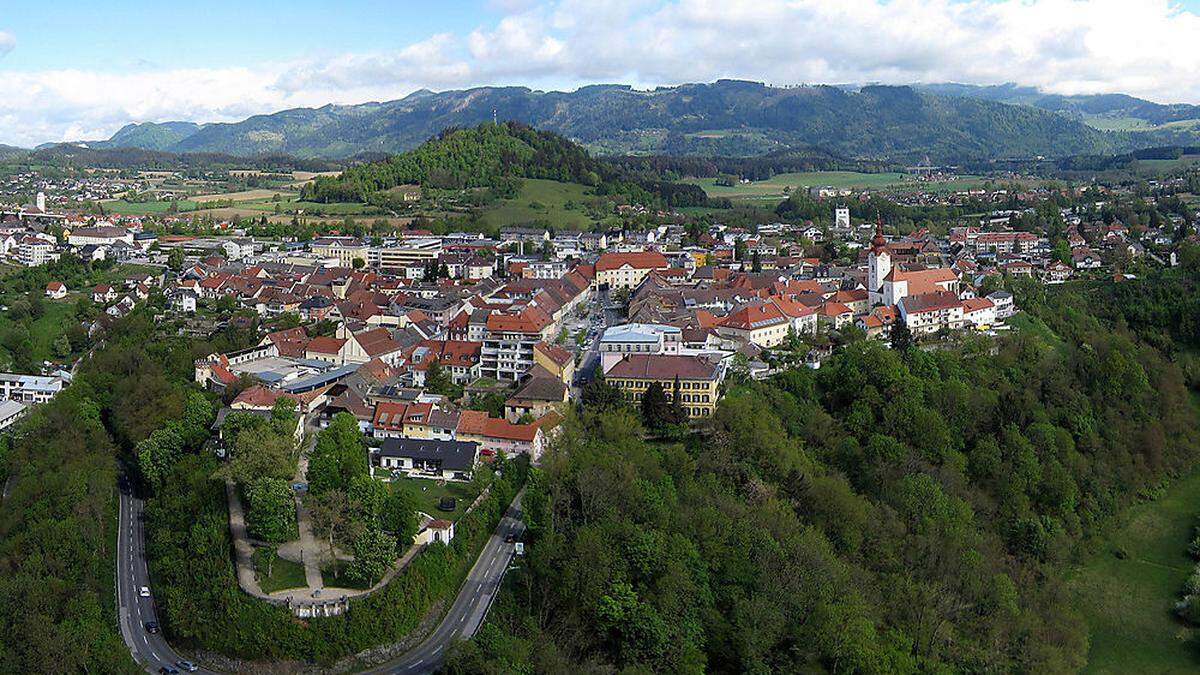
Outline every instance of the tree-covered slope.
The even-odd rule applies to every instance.
[[[89,147],[102,148],[138,148],[147,150],[162,151],[168,150],[181,141],[197,132],[202,126],[192,122],[178,122],[154,123],[148,122],[139,124],[130,124],[122,128],[107,141],[88,143]]]
[[[302,156],[345,157],[364,152],[396,152],[413,148],[446,128],[473,126],[496,117],[558,132],[606,154],[647,153],[738,156],[755,155],[792,147],[817,146],[852,157],[910,159],[928,155],[938,161],[1035,155],[1058,156],[1124,149],[1130,140],[1125,136],[1106,134],[1056,113],[977,98],[938,96],[903,87],[865,87],[857,92],[829,86],[776,88],[757,83],[727,80],[642,91],[619,85],[588,86],[572,92],[540,92],[521,87],[489,87],[437,93],[421,91],[397,101],[282,111],[229,124],[209,124],[168,148],[177,152],[214,152],[243,155],[279,152]]]

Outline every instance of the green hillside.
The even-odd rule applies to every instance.
[[[1058,156],[1127,150],[1137,143],[1130,135],[1104,133],[1068,116],[1030,106],[1009,104],[979,96],[939,95],[904,87],[868,86],[856,91],[832,86],[777,88],[751,82],[726,80],[641,91],[622,85],[587,86],[572,92],[540,92],[521,87],[490,87],[437,93],[422,91],[397,101],[291,110],[256,116],[238,123],[205,125],[168,148],[176,152],[211,152],[247,156],[269,153],[287,153],[302,157],[346,157],[361,153],[394,153],[414,148],[447,128],[473,127],[497,116],[559,133],[603,154],[647,154],[751,156],[799,147],[817,146],[848,157],[917,160],[927,155],[938,162],[1001,157]],[[124,142],[140,143],[131,129]]]

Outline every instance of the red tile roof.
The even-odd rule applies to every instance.
[[[597,272],[619,269],[627,265],[636,269],[652,269],[669,267],[667,260],[662,254],[652,251],[620,253],[605,253],[596,261],[595,268]]]

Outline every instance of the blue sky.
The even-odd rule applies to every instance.
[[[100,69],[127,70],[158,66],[182,67],[218,67],[259,61],[297,58],[314,54],[379,50],[416,42],[438,32],[467,32],[497,15],[492,6],[477,0],[445,2],[389,2],[381,0],[342,2],[303,0],[272,2],[209,0],[201,2],[159,2],[60,0],[36,1],[2,0],[0,28],[17,37],[19,46],[0,65],[4,69],[76,68],[83,66]]]
[[[647,87],[734,77],[776,84],[958,82],[989,84],[1015,82],[1065,94],[1123,92],[1162,102],[1200,102],[1200,0],[478,0],[430,2],[342,1],[149,3],[124,0],[0,0],[0,142],[27,146],[48,141],[104,138],[129,122],[174,120],[229,121],[290,107],[396,99],[420,87],[441,90],[487,85],[515,85],[560,89],[601,82]]]

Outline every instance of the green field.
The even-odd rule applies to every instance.
[[[508,200],[503,200],[500,204],[484,209],[479,222],[495,228],[531,223],[539,221],[557,229],[587,229],[594,221],[581,206],[593,197],[585,185],[537,179],[525,179],[519,198]],[[568,201],[580,205],[573,209],[566,208]]]
[[[1085,114],[1082,122],[1091,127],[1103,131],[1144,131],[1153,129],[1156,127],[1146,120],[1132,117],[1115,117],[1103,115],[1089,115]]]
[[[122,200],[110,200],[101,203],[106,213],[110,213],[122,215],[159,215],[169,213],[172,203],[176,203],[179,212],[194,210],[197,206],[196,202],[185,200],[176,202],[164,201],[130,202]]]
[[[259,549],[254,552],[253,560],[257,577],[263,592],[272,593],[287,589],[305,587],[307,583],[303,564],[277,557],[269,567],[264,554],[265,549]],[[269,568],[271,575],[266,575]]]
[[[731,186],[716,185],[717,178],[689,179],[685,181],[700,186],[711,196],[742,200],[777,200],[796,190],[817,187],[829,187],[841,189],[880,189],[903,188],[937,191],[954,191],[981,187],[987,180],[977,176],[962,176],[955,180],[928,183],[906,180],[906,175],[897,172],[867,173],[844,171],[825,171],[820,172],[784,173],[765,180]]]
[[[1072,571],[1068,582],[1089,627],[1090,643],[1087,666],[1083,672],[1102,674],[1137,673],[1200,673],[1200,651],[1194,641],[1200,632],[1175,619],[1171,612],[1183,584],[1195,564],[1185,553],[1200,512],[1200,471],[1171,483],[1161,498],[1131,508],[1097,554],[1084,565]],[[1128,552],[1127,558],[1122,560],[1113,553],[1118,550]]]

